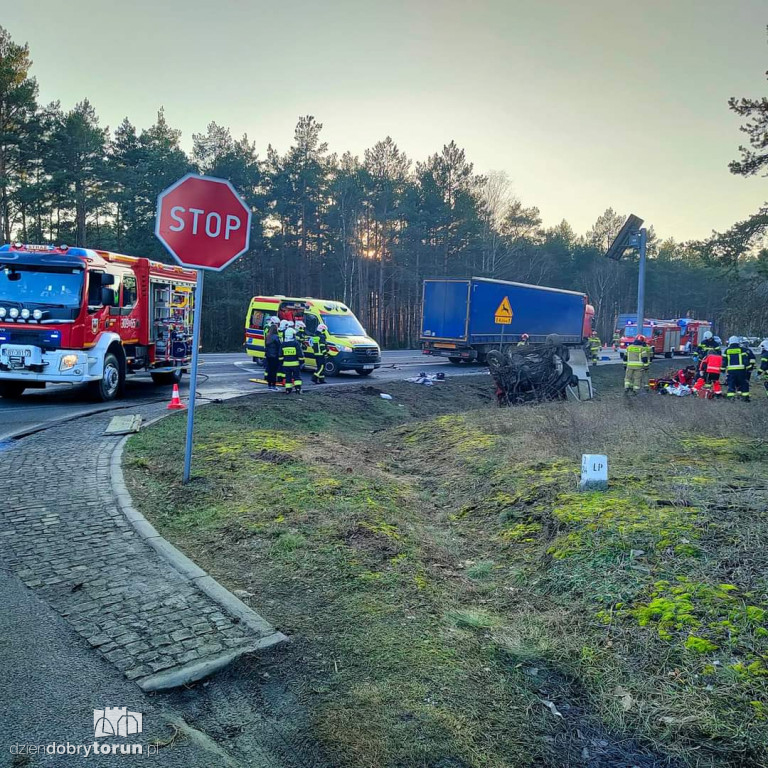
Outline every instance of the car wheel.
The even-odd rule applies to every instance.
[[[104,402],[107,402],[115,399],[121,391],[124,375],[117,357],[112,353],[108,353],[105,357],[104,362],[103,375],[99,381],[92,382],[90,386],[90,391],[94,399]]]
[[[359,369],[355,369],[357,374],[364,377],[372,374],[374,370],[367,369],[369,370],[357,368]]]
[[[339,371],[338,365],[336,363],[332,358],[328,357],[325,365],[325,369],[324,374],[329,377],[338,375]]]

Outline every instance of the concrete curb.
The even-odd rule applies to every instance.
[[[110,458],[110,483],[117,505],[140,537],[186,579],[191,582],[226,612],[255,633],[259,639],[244,647],[210,658],[199,660],[167,672],[162,672],[136,681],[144,691],[164,690],[202,679],[224,667],[243,654],[259,650],[288,641],[288,637],[277,630],[258,614],[220,584],[195,563],[165,539],[159,533],[133,505],[131,497],[126,486],[122,469],[122,458],[125,445],[130,435],[126,435],[115,446]],[[161,415],[142,426],[148,426],[166,416]]]

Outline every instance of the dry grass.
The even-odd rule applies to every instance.
[[[606,384],[620,372],[605,368],[597,376],[605,394],[598,402],[503,409],[474,407],[486,382],[453,381],[430,390],[395,385],[393,404],[361,394],[312,399],[312,405],[280,403],[259,411],[260,441],[282,456],[278,463],[259,450],[223,451],[244,438],[242,421],[256,417],[241,408],[222,408],[209,418],[194,500],[177,487],[167,492],[181,435],[151,429],[130,441],[131,487],[145,510],[168,507],[155,522],[224,583],[255,593],[263,610],[293,637],[289,682],[313,693],[309,700],[315,731],[337,767],[508,768],[512,766],[768,766],[768,693],[766,689],[768,562],[768,482],[764,478],[768,405],[762,399],[748,405],[649,396],[626,401]],[[578,494],[576,488],[582,452],[609,456],[611,488],[604,494]],[[285,450],[286,440],[297,440],[301,447]]]

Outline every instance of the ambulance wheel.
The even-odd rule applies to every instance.
[[[339,372],[339,369],[336,363],[332,358],[328,357],[326,361],[324,373],[326,377],[336,376]]]
[[[183,374],[181,369],[177,369],[172,372],[163,372],[151,373],[152,382],[158,385],[167,385],[180,384]]]
[[[373,370],[367,369],[369,370],[357,368],[359,369],[355,369],[358,375],[363,377],[371,375],[373,372]]]
[[[25,386],[18,382],[4,382],[0,384],[0,397],[7,399],[15,399],[21,397],[21,396],[25,390]]]
[[[113,400],[119,395],[123,381],[123,375],[120,364],[116,356],[112,353],[108,353],[105,357],[104,362],[104,366],[102,378],[98,381],[93,382],[89,385],[91,394],[94,399],[105,402]]]

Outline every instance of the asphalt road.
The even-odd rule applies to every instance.
[[[84,386],[50,385],[44,390],[29,390],[18,400],[0,400],[0,443],[14,433],[53,421],[104,410],[129,409],[138,402],[170,400],[170,387],[154,385],[147,373],[128,377],[126,397],[108,404],[90,402]],[[198,377],[198,395],[203,398],[226,399],[256,392],[266,392],[266,387],[248,380],[261,377],[264,373],[243,353],[225,353],[221,354],[202,354]],[[350,383],[375,380],[379,382],[407,378],[425,369],[431,373],[443,371],[448,375],[475,373],[485,370],[479,365],[452,365],[444,358],[429,358],[417,350],[384,351],[382,367],[365,379],[352,372],[327,379],[327,386],[337,386]],[[189,377],[185,376],[180,387],[182,398],[187,400]],[[307,375],[305,383],[307,392],[312,388]]]

